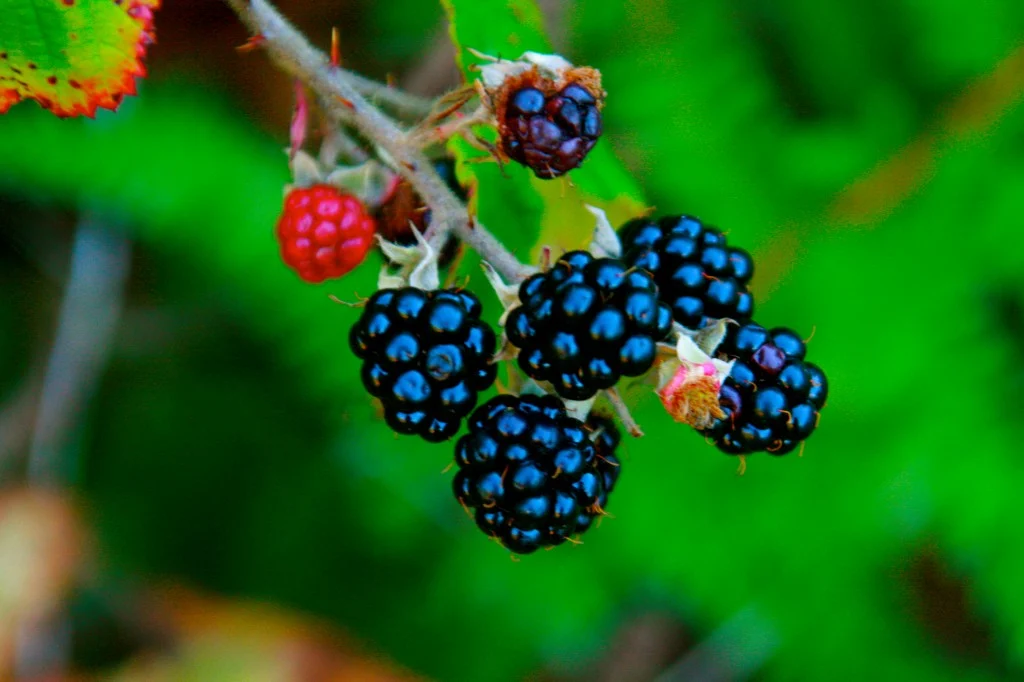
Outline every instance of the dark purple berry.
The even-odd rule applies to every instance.
[[[521,89],[509,96],[505,110],[505,118],[501,127],[503,149],[509,157],[530,168],[537,177],[547,179],[557,177],[579,166],[601,134],[601,115],[594,96],[582,85],[573,83],[547,98],[539,89],[531,87]]]

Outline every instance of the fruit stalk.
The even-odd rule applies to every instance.
[[[266,0],[224,0],[250,29],[264,38],[262,45],[283,70],[305,83],[324,101],[331,104],[331,112],[358,130],[376,145],[395,170],[409,181],[433,212],[433,218],[429,238],[434,244],[443,243],[449,231],[468,244],[508,279],[517,280],[525,278],[533,270],[518,261],[485,227],[475,220],[471,221],[466,207],[448,187],[419,148],[409,140],[398,123],[370,103],[366,96],[381,97],[380,87],[368,93],[367,79],[359,78],[333,65],[326,54],[317,49]]]

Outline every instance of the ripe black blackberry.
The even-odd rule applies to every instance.
[[[530,168],[537,177],[547,179],[557,177],[579,166],[596,142],[602,131],[601,115],[596,98],[583,84],[573,82],[567,85],[557,92],[547,96],[541,89],[534,87],[523,87],[510,95],[504,110],[505,118],[500,127],[502,148],[509,157]]]
[[[658,300],[658,290],[651,275],[645,271],[629,269],[623,262],[608,258],[595,258],[583,250],[564,254],[550,270],[533,275],[522,283],[519,290],[521,305],[510,312],[506,324],[506,332],[511,343],[520,349],[518,361],[525,373],[536,380],[551,382],[560,396],[573,400],[586,400],[599,390],[613,387],[621,376],[640,376],[649,370],[656,356],[656,342],[666,339],[671,327],[671,310]]]
[[[659,219],[640,218],[627,222],[619,231],[623,249],[622,260],[630,266],[643,268],[654,275],[663,301],[670,305],[675,320],[685,327],[692,329],[703,327],[712,319],[729,318],[742,324],[750,319],[753,312],[753,299],[747,287],[753,272],[753,262],[747,251],[727,245],[725,236],[719,231],[690,216],[672,216]]]
[[[378,290],[367,302],[360,318],[350,332],[350,344],[354,353],[364,361],[361,374],[363,383],[370,394],[381,400],[388,425],[398,433],[419,435],[431,443],[447,440],[457,432],[463,418],[476,406],[478,393],[491,385],[496,377],[496,367],[492,362],[496,344],[495,334],[489,325],[480,319],[481,305],[473,293],[452,289],[429,291],[408,287]]]
[[[514,553],[528,554],[542,547],[559,545],[572,536],[588,529],[607,501],[607,496],[617,477],[617,461],[607,446],[614,444],[616,433],[607,428],[600,433],[596,445],[584,423],[568,415],[562,402],[553,396],[522,396],[500,395],[475,410],[469,422],[469,432],[461,437],[455,448],[455,460],[459,468],[452,483],[456,497],[468,509],[473,509],[476,523],[483,532],[497,539]]]
[[[815,430],[827,397],[828,385],[824,372],[814,364],[805,361],[806,345],[796,333],[786,328],[768,330],[752,322],[742,326],[730,329],[719,350],[721,354],[736,361],[719,394],[719,403],[725,415],[704,431],[724,453],[736,455],[762,451],[775,455],[783,455],[792,451]]]

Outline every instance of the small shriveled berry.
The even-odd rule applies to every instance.
[[[384,239],[401,245],[412,246],[416,244],[416,239],[412,229],[413,225],[422,235],[430,226],[432,212],[425,204],[409,182],[403,179],[396,179],[395,184],[380,206],[376,214],[378,230]],[[447,157],[433,161],[432,166],[451,191],[464,202],[467,197],[466,191],[456,179],[454,161]],[[441,249],[439,256],[439,264],[443,267],[451,261],[457,249],[458,241],[451,236]]]

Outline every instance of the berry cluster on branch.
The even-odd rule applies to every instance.
[[[598,208],[591,244],[536,266],[519,262],[469,211],[442,143],[458,135],[502,163],[517,161],[543,180],[562,176],[582,164],[602,132],[601,111],[606,96],[597,69],[574,66],[559,56],[526,52],[518,60],[485,59],[477,81],[431,103],[349,72],[314,47],[264,0],[227,0],[278,64],[314,93],[332,127],[317,159],[303,151],[305,112],[292,128],[292,176],[277,229],[282,258],[302,279],[314,283],[344,275],[362,262],[376,239],[385,261],[376,292],[365,302],[348,342],[362,363],[361,380],[392,430],[437,443],[455,438],[468,417],[468,430],[455,442],[454,494],[482,531],[514,553],[527,553],[577,539],[603,515],[620,472],[620,425],[592,408],[601,401],[630,435],[643,434],[629,413],[627,387],[649,386],[672,419],[689,426],[728,455],[785,454],[798,448],[816,428],[829,389],[823,371],[806,360],[806,343],[789,328],[766,329],[753,321],[753,259],[716,229],[691,216],[637,217],[615,230]],[[502,308],[499,331],[482,318],[483,304],[473,292],[440,284],[440,271],[447,261],[451,282],[461,260],[451,258],[454,244],[478,251]],[[510,375],[500,394],[478,405],[481,394],[491,388],[504,361]],[[481,125],[497,131],[497,147],[477,133]],[[343,155],[354,165],[336,164]]]

